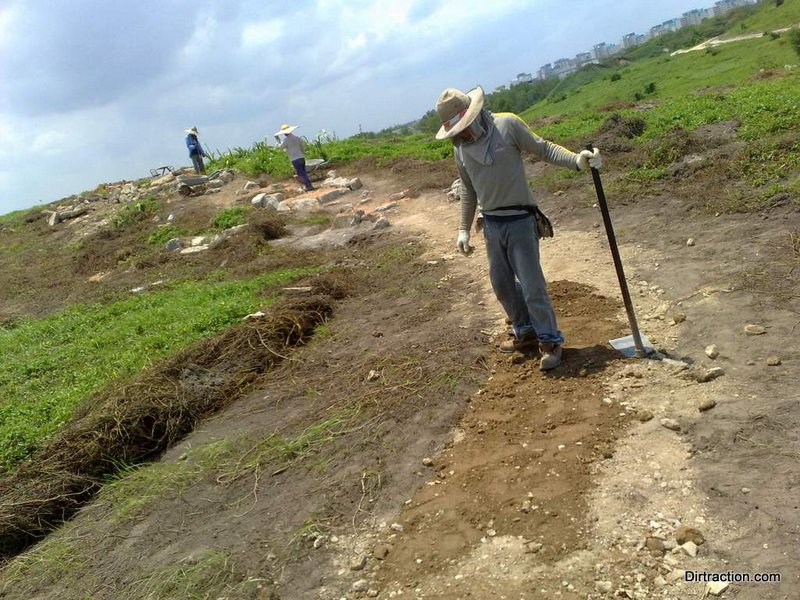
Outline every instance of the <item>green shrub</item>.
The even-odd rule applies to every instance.
[[[789,32],[788,36],[789,42],[792,48],[800,58],[800,29],[794,28]]]
[[[187,235],[187,232],[183,229],[175,225],[170,224],[161,226],[147,238],[147,243],[151,245],[163,245],[171,239],[181,237]]]
[[[124,205],[114,218],[112,222],[113,226],[118,229],[122,229],[134,223],[139,222],[156,213],[160,207],[159,201],[153,196],[148,196],[136,202],[130,202]]]
[[[222,210],[218,213],[211,223],[210,227],[214,230],[222,230],[246,223],[248,208],[246,207],[233,207]]]

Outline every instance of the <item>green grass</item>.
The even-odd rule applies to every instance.
[[[219,231],[243,224],[247,222],[247,215],[250,209],[249,207],[238,206],[224,209],[216,215],[211,224],[211,228],[214,230]]]
[[[197,448],[189,448],[179,461],[171,462],[162,461],[141,466],[137,465],[121,467],[110,481],[105,482],[96,499],[101,503],[106,503],[110,506],[114,519],[124,519],[135,517],[160,498],[179,495],[192,484],[200,480],[210,472],[222,458],[232,451],[233,443],[228,439],[214,441]]]
[[[724,37],[739,35],[750,32],[764,32],[800,24],[800,3],[796,0],[786,0],[780,7],[776,7],[773,0],[764,3],[756,13],[744,19],[743,23],[738,23],[730,28]]]
[[[178,238],[188,235],[188,231],[181,227],[172,224],[168,224],[158,227],[147,239],[148,244],[153,245],[163,245],[171,239]]]
[[[222,283],[210,281],[181,283],[163,291],[144,293],[112,304],[76,306],[42,319],[20,321],[11,329],[0,329],[0,471],[10,469],[37,448],[69,419],[73,410],[83,399],[118,380],[129,377],[145,367],[195,341],[211,336],[268,302],[257,294],[265,286],[285,283],[307,273],[310,269],[294,269],[265,274],[249,280]]]
[[[423,134],[417,134],[403,137],[397,136],[376,138],[365,136],[356,136],[344,140],[332,139],[318,143],[308,143],[306,151],[306,159],[325,158],[333,162],[344,162],[367,158],[375,160],[378,165],[383,165],[396,158],[405,157],[434,161],[452,156],[452,143],[434,140],[433,135]],[[257,142],[249,149],[239,148],[230,151],[212,160],[209,166],[210,170],[226,167],[233,167],[254,176],[264,172],[276,177],[289,177],[294,173],[285,151],[267,145],[263,142]]]
[[[153,196],[147,196],[141,200],[124,204],[111,223],[118,229],[122,229],[133,223],[140,221],[154,214],[159,210],[160,206],[158,199]]]

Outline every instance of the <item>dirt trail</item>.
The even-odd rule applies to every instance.
[[[763,534],[756,547],[744,540],[755,532],[749,524],[727,516],[746,500],[753,472],[727,474],[724,508],[707,495],[724,464],[701,460],[691,434],[696,430],[720,427],[713,415],[730,419],[730,412],[699,413],[701,403],[737,405],[745,396],[746,379],[734,376],[699,384],[690,370],[673,361],[623,360],[608,348],[606,340],[627,331],[610,256],[595,208],[585,208],[567,211],[554,239],[542,242],[543,262],[567,344],[564,364],[555,374],[541,375],[534,359],[508,359],[495,351],[491,376],[471,399],[468,414],[430,466],[419,467],[426,484],[410,499],[398,517],[378,525],[374,536],[352,541],[353,554],[369,554],[373,574],[365,580],[376,597],[449,598],[699,598],[710,592],[705,583],[685,582],[684,571],[781,573],[782,583],[734,585],[719,593],[738,598],[789,598],[798,589],[796,505],[793,520],[782,540]],[[690,295],[691,303],[673,294],[709,266],[702,259],[691,270],[659,277],[660,244],[624,243],[621,249],[643,329],[658,348],[681,357],[687,344],[693,349],[687,361],[717,365],[702,355],[698,331],[687,341],[671,316],[698,304],[721,302],[721,289],[706,286]],[[395,226],[423,230],[433,249],[431,259],[446,257],[451,278],[464,278],[482,301],[469,298],[454,303],[454,311],[489,310],[496,322],[489,338],[503,339],[505,328],[488,284],[486,262],[479,234],[474,256],[452,258],[458,210],[433,194],[406,203],[394,218]],[[716,307],[717,328],[740,331],[752,310],[751,299],[739,298],[739,306]],[[696,551],[681,547],[680,525],[697,529],[705,539]],[[622,223],[642,235],[644,221],[631,214]],[[725,363],[737,349],[733,341],[725,346]],[[663,427],[662,419],[675,419],[678,432]],[[790,482],[782,498],[789,500],[796,484]],[[721,243],[709,246],[724,255],[729,247]],[[791,391],[791,375],[783,381],[784,394]],[[544,206],[558,206],[559,199],[547,198]],[[650,213],[648,227],[658,228]],[[757,460],[768,461],[769,449]],[[723,339],[709,334],[707,342]],[[738,333],[737,342],[750,341]]]

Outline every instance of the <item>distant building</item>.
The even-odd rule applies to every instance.
[[[538,71],[538,79],[543,80],[547,79],[551,77],[555,76],[555,73],[551,63],[546,63],[548,64],[542,66]]]
[[[711,16],[708,9],[694,9],[685,13],[681,17],[681,27],[685,27],[697,25],[710,16]]]
[[[586,64],[606,59],[618,53],[622,48],[627,49],[642,44],[651,39],[682,28],[696,25],[708,18],[724,14],[733,9],[762,2],[768,0],[719,0],[710,8],[694,9],[686,12],[679,17],[673,18],[653,27],[647,32],[643,34],[630,33],[623,36],[620,45],[610,44],[605,42],[595,45],[591,53],[586,52],[577,54],[574,59],[563,58],[540,67],[537,73],[537,78],[541,80],[556,76],[563,78]],[[518,74],[518,81],[521,76],[530,74]]]
[[[563,78],[577,70],[575,64],[573,60],[568,58],[562,58],[557,60],[553,64],[553,69],[554,75],[558,76],[559,78]]]
[[[711,9],[715,17],[726,13],[733,9],[756,3],[754,0],[718,0]]]
[[[616,53],[619,49],[619,47],[613,44],[603,42],[598,44],[593,47],[594,56],[598,59],[601,60],[609,57]]]
[[[514,83],[528,83],[533,81],[533,76],[529,73],[519,73],[517,75]]]
[[[661,25],[665,32],[676,31],[680,28],[680,22],[678,18],[674,18],[669,20],[662,23]]]

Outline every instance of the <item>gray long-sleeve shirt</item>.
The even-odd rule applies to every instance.
[[[280,143],[279,147],[287,151],[290,161],[293,161],[300,158],[304,158],[305,143],[302,139],[292,134],[286,134]]]
[[[494,129],[490,143],[490,150],[493,159],[492,164],[483,164],[455,146],[456,162],[461,180],[461,229],[470,230],[479,200],[483,212],[496,210],[511,206],[536,206],[524,170],[522,152],[527,152],[548,163],[577,170],[577,154],[570,151],[533,133],[519,116],[512,113],[494,114]]]

